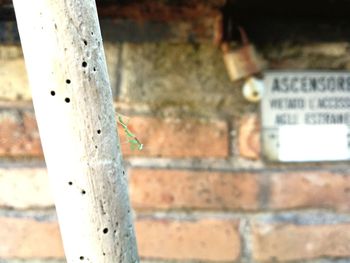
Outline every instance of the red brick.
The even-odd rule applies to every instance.
[[[171,157],[179,158],[192,157],[219,157],[223,158],[228,157],[228,128],[225,122],[221,121],[203,122],[195,120],[163,119],[136,116],[131,118],[128,126],[130,130],[136,134],[138,139],[144,144],[144,149],[141,151],[130,149],[125,133],[119,124],[119,134],[121,138],[122,150],[124,155],[129,156]],[[0,115],[0,156],[10,156],[15,157],[24,156],[41,157],[43,156],[40,139],[34,114],[31,110],[20,111],[12,110],[1,110]]]
[[[238,139],[238,143],[239,153],[242,157],[256,160],[260,158],[260,126],[258,117],[254,114],[250,114],[242,117],[239,126]]]
[[[42,151],[40,139],[38,131],[34,114],[32,111],[25,111],[5,110],[0,111],[0,156],[35,156],[42,156]]]
[[[53,222],[40,222],[30,219],[23,219],[0,217],[0,258],[21,258],[25,259],[36,258],[61,258],[64,256],[59,229],[57,223]]]
[[[270,207],[276,209],[314,208],[327,208],[350,211],[350,177],[339,173],[321,172],[301,172],[299,173],[273,174],[271,182]]]
[[[189,260],[200,260],[227,261],[234,261],[239,257],[240,251],[240,240],[237,228],[237,223],[231,221],[209,220],[192,221],[192,222],[158,220],[159,221],[149,220],[142,220],[136,223],[137,240],[140,255],[145,258],[164,259]]]
[[[350,224],[336,225],[318,225],[308,226],[286,225],[272,225],[264,224],[262,225],[255,225],[253,228],[253,255],[255,260],[259,262],[303,260],[310,259],[314,259],[324,257],[340,257],[350,257],[350,249],[349,245],[350,241]]]
[[[240,249],[240,240],[237,228],[237,222],[224,220],[177,221],[155,220],[148,219],[136,221],[136,231],[139,253],[142,258],[169,259],[231,261],[235,260],[239,257]],[[39,222],[32,219],[0,217],[0,258],[36,259],[51,258],[63,258],[64,254],[59,229],[57,222]]]
[[[146,117],[134,116],[130,118],[128,127],[144,145],[143,151],[131,151],[124,131],[119,126],[119,134],[121,138],[123,153],[128,156],[132,155],[141,156],[164,157],[186,158],[187,157],[217,157],[224,158],[229,156],[228,128],[226,122],[220,121],[202,122],[192,119],[163,119],[151,117]]]
[[[38,207],[45,208],[53,206],[53,200],[50,187],[49,186],[47,173],[45,168],[24,167],[18,168],[11,167],[9,168],[0,168],[0,207],[13,208],[19,209],[38,208]]]
[[[173,209],[184,208],[188,209],[192,208],[197,209],[238,209],[250,210],[258,208],[258,195],[259,189],[256,175],[247,173],[230,173],[170,170],[132,169],[130,177],[130,190],[133,207],[137,209]]]

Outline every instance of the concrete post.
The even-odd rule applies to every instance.
[[[55,201],[67,262],[124,263],[139,262],[131,216],[127,188],[127,180],[123,167],[118,138],[116,134],[116,122],[97,13],[95,0],[13,0],[29,78],[32,91],[32,95],[46,162],[55,197]]]

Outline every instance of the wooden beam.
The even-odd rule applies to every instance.
[[[219,5],[213,5],[213,3],[209,1],[187,1],[186,3],[170,4],[165,4],[164,2],[154,1],[139,1],[136,3],[131,2],[125,5],[109,4],[100,4],[98,10],[100,16],[104,17],[122,19],[128,19],[138,21],[159,21],[163,22],[178,21],[191,21],[205,18],[216,17],[219,13]],[[215,1],[221,3],[222,1]]]
[[[124,171],[118,138],[116,134],[116,122],[98,19],[94,0],[72,0],[58,1],[36,0],[14,0],[14,4],[23,50],[32,91],[32,95],[46,162],[52,186],[67,262],[135,263],[139,262],[138,258],[127,190],[127,179]]]
[[[207,1],[201,0],[179,1],[170,1],[166,2],[157,0],[121,1],[115,1],[101,0],[97,1],[98,13],[101,18],[107,18],[126,19],[140,21],[161,21],[165,22],[177,20],[193,20],[211,17],[217,15],[219,6],[220,7],[226,2],[223,0],[211,0]],[[14,19],[12,7],[12,1],[8,0],[0,0],[0,20],[7,20]]]

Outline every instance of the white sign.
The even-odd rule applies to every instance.
[[[350,160],[349,144],[350,134],[350,73],[344,72],[333,72],[311,71],[302,72],[270,71],[265,74],[264,89],[261,106],[262,120],[262,143],[263,153],[266,158],[273,161],[284,161],[289,162]]]

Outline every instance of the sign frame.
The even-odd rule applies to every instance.
[[[350,72],[343,70],[339,71],[331,70],[269,70],[264,72],[264,89],[260,106],[262,155],[264,160],[276,162],[312,162],[335,161],[343,161],[350,160]],[[346,105],[346,109],[326,109],[315,108],[311,109],[312,100],[316,101],[318,106],[327,104],[318,104],[324,100],[330,105],[329,101],[334,101],[335,96]],[[304,85],[298,84],[299,88],[288,89],[287,83],[284,90],[277,85],[273,86],[271,81],[275,81],[274,78],[282,79],[286,78],[285,84],[292,79],[295,83],[303,78]],[[344,114],[342,119],[345,123],[322,123],[322,116],[321,112],[329,113],[329,116]],[[327,149],[318,146],[318,141],[321,146],[327,142],[322,139],[322,134],[333,136],[334,140],[334,148],[331,143],[327,145]],[[326,86],[325,90],[320,90],[322,77],[324,79],[328,78],[334,86],[336,90],[331,90],[330,86]],[[290,133],[289,139],[294,134],[298,134],[299,138],[294,140],[296,147],[286,139]],[[346,79],[347,83],[342,86],[339,83],[333,84],[333,79],[337,80]],[[276,124],[278,113],[286,115],[278,115],[280,122]],[[302,134],[310,134],[308,138],[303,138]],[[315,84],[317,79],[320,79],[319,84]],[[299,146],[301,152],[296,152]],[[307,145],[313,145],[314,150],[310,147]],[[276,94],[272,94],[273,87]],[[345,90],[339,91],[340,87]],[[344,100],[342,95],[346,95]],[[319,117],[319,121],[315,116]]]

